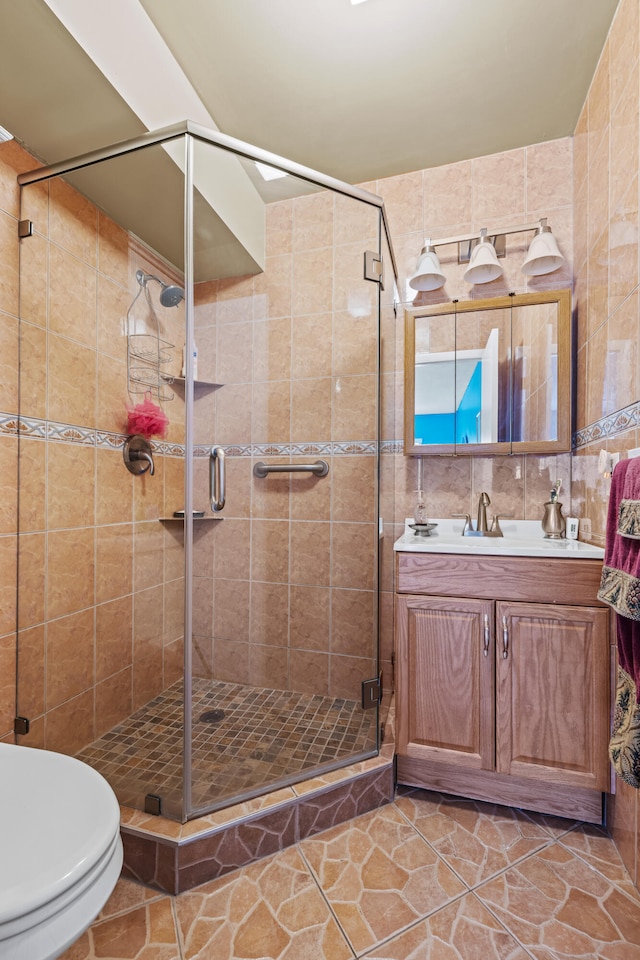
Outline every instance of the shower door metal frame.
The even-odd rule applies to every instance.
[[[194,390],[193,349],[185,349],[185,444],[184,489],[185,518],[184,523],[184,625],[183,658],[183,760],[182,820],[186,820],[193,807],[192,796],[192,722],[193,674],[192,651],[193,607],[192,602],[193,580],[193,460]],[[184,214],[185,276],[185,344],[194,343],[194,248],[193,241],[194,219],[194,182],[193,178],[194,162],[194,148],[192,136],[185,136]]]
[[[161,145],[188,135],[244,158],[271,166],[298,178],[327,188],[333,191],[379,208],[388,240],[391,236],[383,200],[373,193],[342,181],[258,147],[191,121],[186,120],[67,159],[19,174],[16,181],[21,186],[64,175],[85,167],[157,144]],[[398,275],[394,252],[389,242],[388,248],[392,262],[394,277]]]

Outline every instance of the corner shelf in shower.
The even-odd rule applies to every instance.
[[[176,377],[166,374],[161,374],[161,379],[166,383],[174,386],[178,389],[184,391],[186,380],[184,377]],[[194,388],[204,391],[216,390],[223,386],[223,384],[199,380],[194,380]]]
[[[225,519],[222,517],[209,516],[199,517],[196,516],[192,518],[194,522],[203,522],[211,521],[220,522]],[[170,516],[168,517],[159,517],[158,521],[162,523],[172,522],[173,523],[184,523],[185,517],[178,517]]]

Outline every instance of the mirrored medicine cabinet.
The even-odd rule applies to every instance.
[[[570,449],[571,361],[571,290],[565,289],[409,308],[405,314],[405,406],[404,453],[410,455],[448,454],[469,455],[564,452]]]

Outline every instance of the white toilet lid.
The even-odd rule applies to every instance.
[[[78,882],[107,851],[119,829],[120,813],[118,802],[108,782],[89,766],[71,757],[48,751],[0,743],[0,924],[38,908]]]

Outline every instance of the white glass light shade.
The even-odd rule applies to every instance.
[[[528,252],[522,267],[522,272],[528,276],[536,276],[548,274],[556,270],[561,266],[565,259],[560,252],[555,238],[547,226],[535,235],[529,247]]]
[[[437,255],[434,249],[429,246],[425,246],[420,255],[414,275],[409,280],[409,286],[416,291],[431,291],[439,288],[443,286],[445,282],[445,276],[442,271]]]
[[[464,275],[464,281],[471,284],[480,284],[492,281],[502,276],[504,271],[498,260],[493,244],[486,237],[481,237],[480,242],[473,248],[467,269]]]

